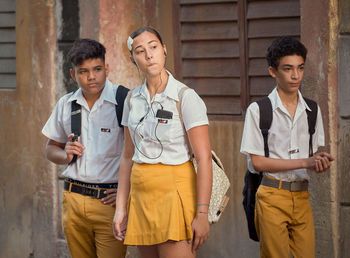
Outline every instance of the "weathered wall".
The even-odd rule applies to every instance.
[[[338,26],[337,1],[327,0],[319,0],[316,5],[313,1],[301,1],[301,39],[309,50],[304,78],[303,91],[306,95],[316,100],[320,106],[324,123],[326,145],[323,149],[329,152],[337,158],[327,172],[321,174],[311,173],[311,182],[310,186],[311,200],[314,215],[316,239],[316,257],[338,257],[339,245],[338,239],[339,233],[339,208],[338,191],[339,187],[338,182],[338,151],[337,147],[338,139],[338,119],[337,112],[338,108],[337,99],[337,74],[338,70],[337,49],[337,32]]]
[[[350,181],[350,132],[350,75],[349,71],[350,55],[350,1],[342,0],[339,3],[340,19],[339,23],[340,27],[339,36],[339,72],[338,76],[339,84],[339,146],[339,165],[338,167],[340,175],[340,224],[340,232],[339,257],[344,258],[349,257],[350,249],[350,188],[347,186]]]
[[[45,141],[40,133],[43,122],[47,119],[55,94],[55,64],[56,42],[54,18],[54,1],[44,0],[29,1],[23,0],[16,0],[16,23],[17,89],[0,91],[0,182],[1,187],[0,208],[0,226],[1,230],[0,243],[0,257],[52,257],[55,253],[54,236],[55,228],[56,204],[53,200],[56,186],[50,163],[46,162],[43,152]]]

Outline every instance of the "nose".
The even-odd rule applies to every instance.
[[[94,71],[89,71],[88,74],[88,80],[94,80],[96,76]]]
[[[300,74],[299,73],[299,69],[293,69],[292,75],[292,79],[296,80],[299,79]]]
[[[146,55],[146,59],[148,60],[154,57],[153,56],[153,55],[151,51],[147,49],[145,51]]]

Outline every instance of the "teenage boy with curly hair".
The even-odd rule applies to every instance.
[[[268,96],[272,105],[272,122],[268,136],[269,157],[265,157],[263,137],[259,128],[259,106],[255,101],[247,109],[241,147],[241,152],[247,155],[249,170],[253,172],[263,172],[263,178],[256,195],[255,216],[255,223],[260,243],[260,253],[261,257],[275,258],[290,257],[290,253],[297,258],[303,257],[307,258],[315,257],[314,224],[309,198],[308,186],[309,176],[307,170],[313,170],[318,173],[326,171],[329,167],[334,158],[328,153],[324,152],[316,154],[318,147],[324,145],[324,133],[320,108],[316,105],[318,109],[315,130],[312,140],[313,146],[312,150],[313,156],[309,157],[309,138],[308,123],[306,110],[311,110],[299,90],[303,76],[307,50],[303,44],[297,40],[289,37],[281,37],[274,40],[267,52],[268,69],[270,74],[276,81],[277,86]]]

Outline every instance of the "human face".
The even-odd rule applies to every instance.
[[[135,61],[140,70],[146,74],[146,77],[151,77],[158,76],[163,70],[165,66],[165,57],[166,49],[165,45],[162,45],[157,36],[150,32],[144,30],[141,34],[134,38],[133,44],[132,55],[131,59]]]
[[[297,92],[299,88],[303,77],[304,69],[304,61],[303,57],[296,55],[288,55],[290,56],[285,56],[280,59],[279,64],[277,68],[269,67],[269,72],[272,77],[276,79],[278,89],[288,94],[298,93]]]
[[[99,97],[105,85],[106,78],[108,74],[108,65],[105,65],[101,58],[97,58],[93,59],[87,59],[83,61],[81,65],[74,66],[74,68],[70,70],[71,77],[76,81],[78,85],[82,90],[84,96],[87,97],[93,97],[91,96]]]

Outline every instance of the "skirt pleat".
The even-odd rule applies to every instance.
[[[126,236],[124,242],[127,245],[152,245],[162,243],[170,240],[176,241],[192,239],[192,234],[191,224],[195,216],[196,188],[196,174],[191,162],[187,162],[180,165],[148,164],[142,164],[134,163],[131,174],[130,183],[130,193],[128,203],[128,220]]]

